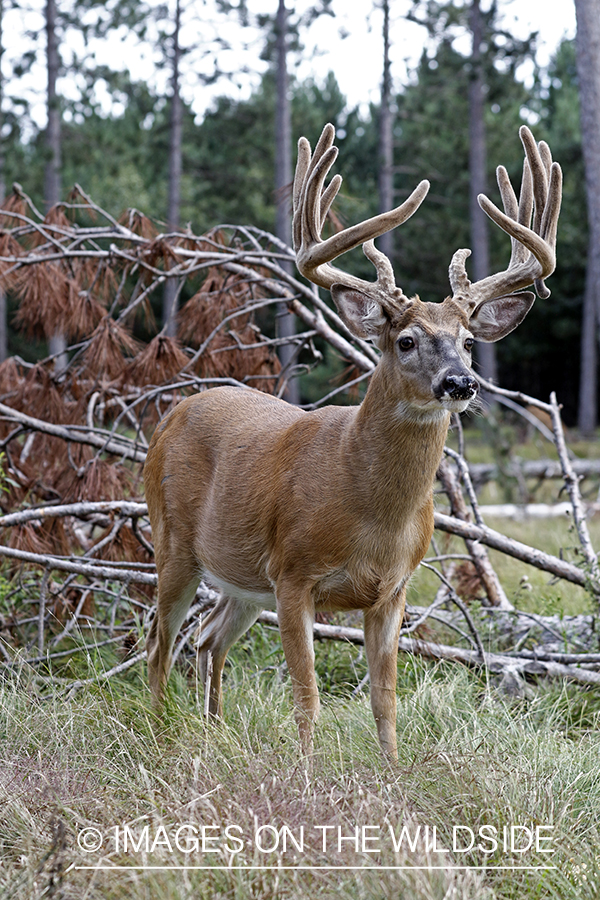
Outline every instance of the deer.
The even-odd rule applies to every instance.
[[[158,604],[147,639],[149,681],[155,704],[160,707],[170,667],[173,644],[202,578],[220,591],[220,598],[201,624],[197,645],[208,718],[222,717],[222,673],[228,651],[265,610],[276,610],[283,650],[290,677],[301,750],[310,758],[319,705],[312,636],[316,612],[362,610],[372,709],[383,756],[397,760],[396,715],[397,656],[408,581],[428,550],[434,527],[434,482],[453,413],[463,412],[478,395],[479,383],[471,365],[474,341],[495,342],[521,324],[535,300],[530,285],[543,300],[551,294],[543,281],[553,272],[563,176],[546,143],[536,141],[526,125],[519,130],[525,156],[519,201],[504,167],[496,169],[504,213],[483,194],[478,197],[481,208],[512,239],[509,267],[472,284],[465,268],[470,249],[457,249],[448,268],[452,293],[441,302],[424,302],[397,287],[390,259],[375,248],[374,238],[404,223],[422,204],[430,185],[423,180],[399,207],[322,239],[322,227],[343,179],[337,174],[324,186],[337,155],[334,126],[327,124],[312,154],[307,138],[300,138],[293,190],[293,241],[298,271],[313,284],[329,290],[343,324],[353,336],[376,345],[381,353],[360,406],[325,406],[307,411],[251,387],[213,386],[181,401],[158,425],[149,446],[144,477],[158,576]],[[360,244],[376,271],[375,281],[366,281],[334,267],[331,261]]]

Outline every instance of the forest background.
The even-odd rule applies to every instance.
[[[506,387],[544,398],[557,389],[567,423],[591,433],[597,420],[596,296],[584,305],[590,234],[586,212],[591,199],[584,172],[579,101],[580,76],[576,41],[564,39],[544,67],[537,62],[535,33],[521,40],[506,31],[505,3],[416,1],[411,4],[377,3],[385,10],[381,60],[382,88],[380,103],[350,106],[339,87],[334,73],[301,79],[294,74],[303,58],[303,38],[314,19],[335,15],[329,0],[300,13],[273,2],[273,15],[254,16],[251,4],[226,2],[148,5],[138,0],[99,3],[94,0],[47,1],[43,29],[24,30],[15,53],[16,35],[5,31],[2,74],[1,191],[8,194],[15,181],[42,211],[67,198],[75,182],[116,218],[132,206],[154,219],[159,231],[187,226],[197,235],[221,223],[246,223],[286,237],[276,222],[278,204],[288,205],[286,163],[278,160],[282,139],[289,146],[302,133],[314,144],[325,121],[336,125],[345,182],[337,213],[344,225],[373,215],[381,205],[398,205],[422,177],[433,184],[427,203],[386,248],[405,292],[429,300],[441,300],[448,292],[447,266],[456,247],[473,247],[475,273],[505,268],[508,241],[490,229],[489,248],[477,246],[486,221],[472,212],[473,192],[484,190],[494,196],[494,166],[501,161],[518,183],[521,158],[517,129],[524,122],[533,126],[537,140],[546,138],[566,174],[552,300],[536,304],[524,325],[499,346],[497,360],[482,361],[484,372]],[[262,28],[262,62],[256,59],[255,87],[248,97],[232,96],[231,86],[249,74],[233,66],[228,37],[232,26]],[[92,49],[101,40],[118,43],[133,34],[140,50],[154,59],[163,76],[137,81],[119,57],[113,67],[98,63]],[[389,47],[400,31],[421,21],[425,50],[401,87],[390,66]],[[29,362],[44,356],[48,347],[14,328],[18,297],[7,293],[6,332],[0,336],[0,357],[17,354]],[[182,70],[196,79],[198,93],[211,89],[212,103],[199,115],[181,94]],[[190,15],[200,21],[204,44],[185,44]],[[15,2],[4,13],[20,11],[22,22],[42,22],[42,10],[34,19],[24,3]],[[31,75],[42,63],[47,71],[47,84],[31,89]],[[156,294],[153,309],[160,324],[168,315]],[[289,112],[277,110],[283,92],[290,105]],[[358,254],[351,264],[358,272],[365,264]],[[35,115],[43,99],[47,116]],[[282,87],[282,53],[287,88]],[[309,381],[300,390],[311,395]],[[279,164],[279,184],[273,178]]]

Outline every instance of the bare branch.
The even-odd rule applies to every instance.
[[[550,400],[551,412],[555,442],[557,449],[565,483],[572,505],[575,524],[585,560],[590,570],[591,576],[596,585],[600,584],[600,573],[597,556],[592,545],[586,520],[585,512],[579,488],[579,480],[572,467],[568,456],[560,413],[555,393],[552,392]]]

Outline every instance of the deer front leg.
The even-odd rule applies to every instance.
[[[313,625],[314,621],[314,606],[310,593],[310,589],[303,585],[300,589],[292,585],[283,585],[277,587],[277,609],[281,638],[285,657],[291,678],[296,717],[302,749],[305,755],[311,755],[312,749],[314,726],[319,714],[319,699],[314,664]]]
[[[405,604],[405,587],[401,592],[382,608],[366,610],[364,614],[364,624],[365,644],[369,669],[371,706],[377,727],[380,744],[384,754],[389,758],[397,760],[396,714],[397,709],[396,696],[398,642]]]

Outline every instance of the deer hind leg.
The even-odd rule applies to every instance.
[[[158,579],[158,596],[156,612],[147,638],[148,662],[148,675],[155,707],[160,705],[170,669],[173,644],[196,592],[200,579],[200,574],[194,565],[186,564],[182,565],[181,560],[173,560],[160,567]]]
[[[405,587],[389,604],[383,607],[365,611],[364,616],[365,643],[369,670],[371,706],[377,727],[380,744],[385,755],[392,759],[397,759],[396,715],[397,709],[396,691],[397,673],[398,642],[405,604]]]
[[[262,610],[260,605],[233,597],[223,596],[202,622],[199,637],[196,645],[199,652],[199,675],[205,690],[205,703],[209,716],[217,718],[222,716],[222,672],[229,649],[248,629],[256,621]]]

